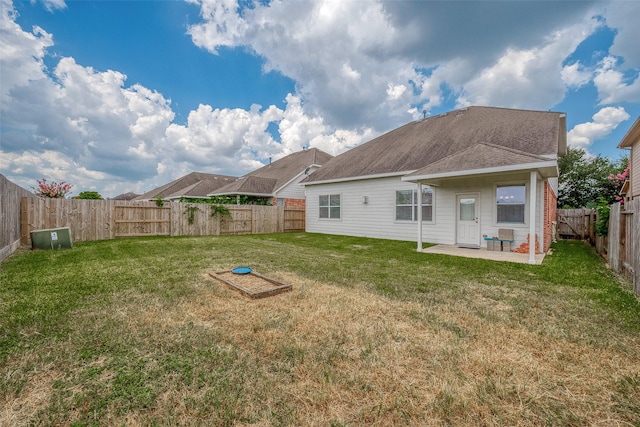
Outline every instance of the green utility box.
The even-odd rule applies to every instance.
[[[30,233],[32,245],[32,249],[67,249],[72,248],[72,240],[69,226],[63,228],[36,230]]]

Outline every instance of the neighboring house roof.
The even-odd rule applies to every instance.
[[[442,160],[432,171],[476,170],[486,167],[488,158],[479,154],[490,146],[493,153],[500,153],[499,159],[489,159],[495,167],[501,162],[528,162],[521,156],[533,156],[529,160],[554,160],[559,156],[566,154],[566,117],[563,113],[474,106],[413,122],[391,131],[336,157],[302,182],[306,184],[353,179],[373,176],[402,175],[413,173]],[[479,144],[485,144],[467,153],[461,153]]]
[[[111,200],[123,200],[125,201],[132,200],[139,196],[138,194],[131,192],[127,192],[111,198]]]
[[[183,197],[191,197],[195,198],[204,197],[215,190],[236,180],[237,178],[232,176],[220,175],[196,172],[193,172],[135,198],[135,200],[153,200],[160,196],[165,199],[175,199]]]
[[[636,143],[640,140],[640,117],[638,117],[634,123],[618,145],[618,148],[630,148]]]
[[[306,169],[312,166],[318,166],[326,164],[333,156],[316,148],[312,148],[288,155],[256,170],[240,178],[236,181],[209,193],[211,195],[238,195],[236,194],[262,196],[267,197],[271,196],[287,184],[304,173]]]

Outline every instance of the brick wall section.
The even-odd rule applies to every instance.
[[[306,200],[304,199],[284,198],[284,207],[306,208]],[[274,206],[277,205],[277,198],[273,198],[272,203]]]
[[[548,182],[545,181],[544,186],[544,223],[543,246],[543,251],[546,252],[549,248],[553,240],[553,229],[552,222],[557,221],[557,196],[550,187]]]
[[[306,200],[304,199],[300,199],[286,198],[285,201],[285,207],[290,207],[305,208],[306,206]]]

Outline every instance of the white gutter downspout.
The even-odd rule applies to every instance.
[[[530,189],[529,206],[530,210],[529,215],[529,257],[528,264],[536,264],[535,251],[537,238],[536,240],[536,200],[537,178],[537,171],[530,171]]]
[[[422,183],[418,181],[417,186],[418,186],[417,193],[417,206],[418,204],[417,213],[418,230],[417,245],[417,251],[421,253],[423,245],[422,238],[423,240],[422,229],[422,196],[421,198],[422,192]]]

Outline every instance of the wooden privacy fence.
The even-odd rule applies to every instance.
[[[608,244],[608,258],[611,269],[620,274],[633,283],[635,293],[640,297],[640,197],[626,203],[623,210],[621,204],[617,203],[611,206],[609,221]]]
[[[0,175],[0,261],[5,259],[18,249],[21,243],[20,224],[20,210],[21,198],[26,197],[35,198],[36,196],[27,190],[13,183],[1,174]]]
[[[595,243],[594,226],[596,218],[596,212],[592,209],[583,208],[581,209],[558,209],[557,212],[557,233],[561,239],[579,239],[583,240],[588,239]]]
[[[106,200],[52,199],[30,198],[24,197],[21,202],[21,242],[30,246],[30,232],[34,230],[64,227],[69,227],[73,241],[105,240],[126,237],[151,236],[195,236],[241,234],[255,234],[298,231],[305,231],[305,208],[245,205],[227,205],[229,214],[211,216],[211,206],[206,204],[176,203],[168,203],[160,207],[153,202],[138,202]]]

